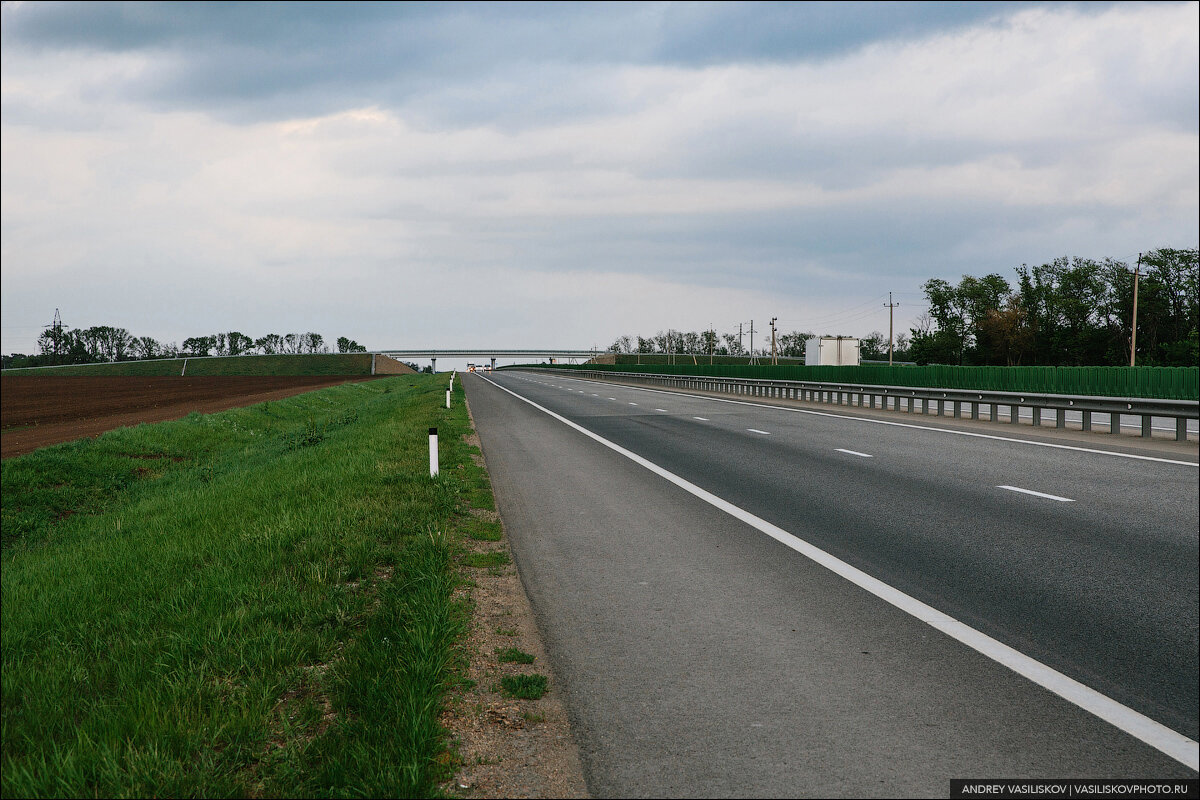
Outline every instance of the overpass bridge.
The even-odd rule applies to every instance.
[[[562,350],[527,348],[525,349],[381,349],[369,351],[399,360],[412,359],[430,359],[435,373],[437,358],[489,359],[493,369],[497,359],[536,359],[547,358],[552,360],[565,360],[572,364],[577,359],[590,359],[603,351],[591,350]]]

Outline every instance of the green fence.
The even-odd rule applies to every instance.
[[[1200,367],[991,367],[938,365],[916,366],[863,365],[857,366],[685,365],[582,364],[578,365],[554,365],[556,369],[691,375],[736,378],[836,382],[871,385],[966,389],[1092,396],[1193,400],[1200,400]]]

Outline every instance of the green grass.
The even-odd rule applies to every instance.
[[[545,675],[533,674],[529,675],[506,676],[501,679],[500,686],[504,694],[514,698],[535,700],[541,698],[548,689],[548,680]]]
[[[454,598],[465,497],[485,495],[486,473],[472,463],[460,435],[469,429],[459,387],[453,410],[444,409],[444,376],[406,376],[349,384],[242,409],[113,431],[98,438],[50,447],[3,462],[0,538],[2,565],[2,728],[0,793],[4,796],[299,795],[354,796],[432,796],[453,763],[438,718],[449,691],[460,685],[464,657],[456,644],[465,629],[468,607]],[[437,480],[428,476],[427,428],[438,426],[443,467]]]
[[[465,565],[469,567],[480,568],[505,566],[511,563],[511,560],[507,553],[500,551],[495,552],[477,553],[470,553],[464,556],[462,560]]]
[[[501,663],[514,663],[529,664],[535,662],[535,656],[525,652],[515,647],[509,647],[507,648],[497,648],[496,651],[497,660]]]
[[[470,538],[479,541],[500,541],[503,537],[501,525],[497,522],[493,522],[477,519],[464,520],[462,527],[466,535]]]
[[[193,358],[187,359],[186,376],[236,376],[369,375],[371,370],[371,354],[309,354],[305,355],[271,355]],[[163,360],[131,361],[101,364],[60,366],[56,367],[5,369],[3,375],[78,376],[179,376],[184,369],[184,358]]]

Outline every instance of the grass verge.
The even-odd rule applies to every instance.
[[[470,609],[454,596],[465,497],[491,504],[487,475],[472,463],[461,435],[469,429],[459,383],[453,410],[444,409],[445,376],[408,375],[326,389],[267,404],[115,431],[2,462],[2,732],[0,793],[6,796],[433,796],[451,761],[438,715],[461,674],[463,656],[457,645]],[[442,470],[436,480],[428,476],[427,428],[439,427]]]

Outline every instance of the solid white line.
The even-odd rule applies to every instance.
[[[752,428],[748,428],[747,431],[755,433],[765,435],[770,435],[769,432],[756,429]]]
[[[1030,495],[1062,502],[1076,502],[1072,499],[1013,486],[1001,485],[996,487],[998,488]]]
[[[873,424],[922,430],[969,437],[1003,441],[1026,445],[1098,454],[1130,459],[1195,467],[1200,467],[1200,462],[1193,462],[1109,451],[1099,449],[1027,440],[1011,437],[980,433],[922,425],[859,417],[846,414],[838,414],[807,409],[776,406],[764,403],[745,401],[658,389],[652,389],[634,385],[614,383],[596,380],[601,384],[647,392],[686,397],[721,403],[725,403],[862,422]]]
[[[835,448],[836,451],[856,456],[868,458],[872,458],[872,455],[856,451],[840,448]]]
[[[487,382],[634,462],[698,498],[758,530],[879,598],[982,654],[1193,769],[1200,769],[1200,743],[1185,736],[924,603],[875,578],[802,539],[707,491],[681,477],[485,377]]]
[[[701,421],[710,421],[708,420],[710,419],[697,416],[695,416],[692,418]]]

